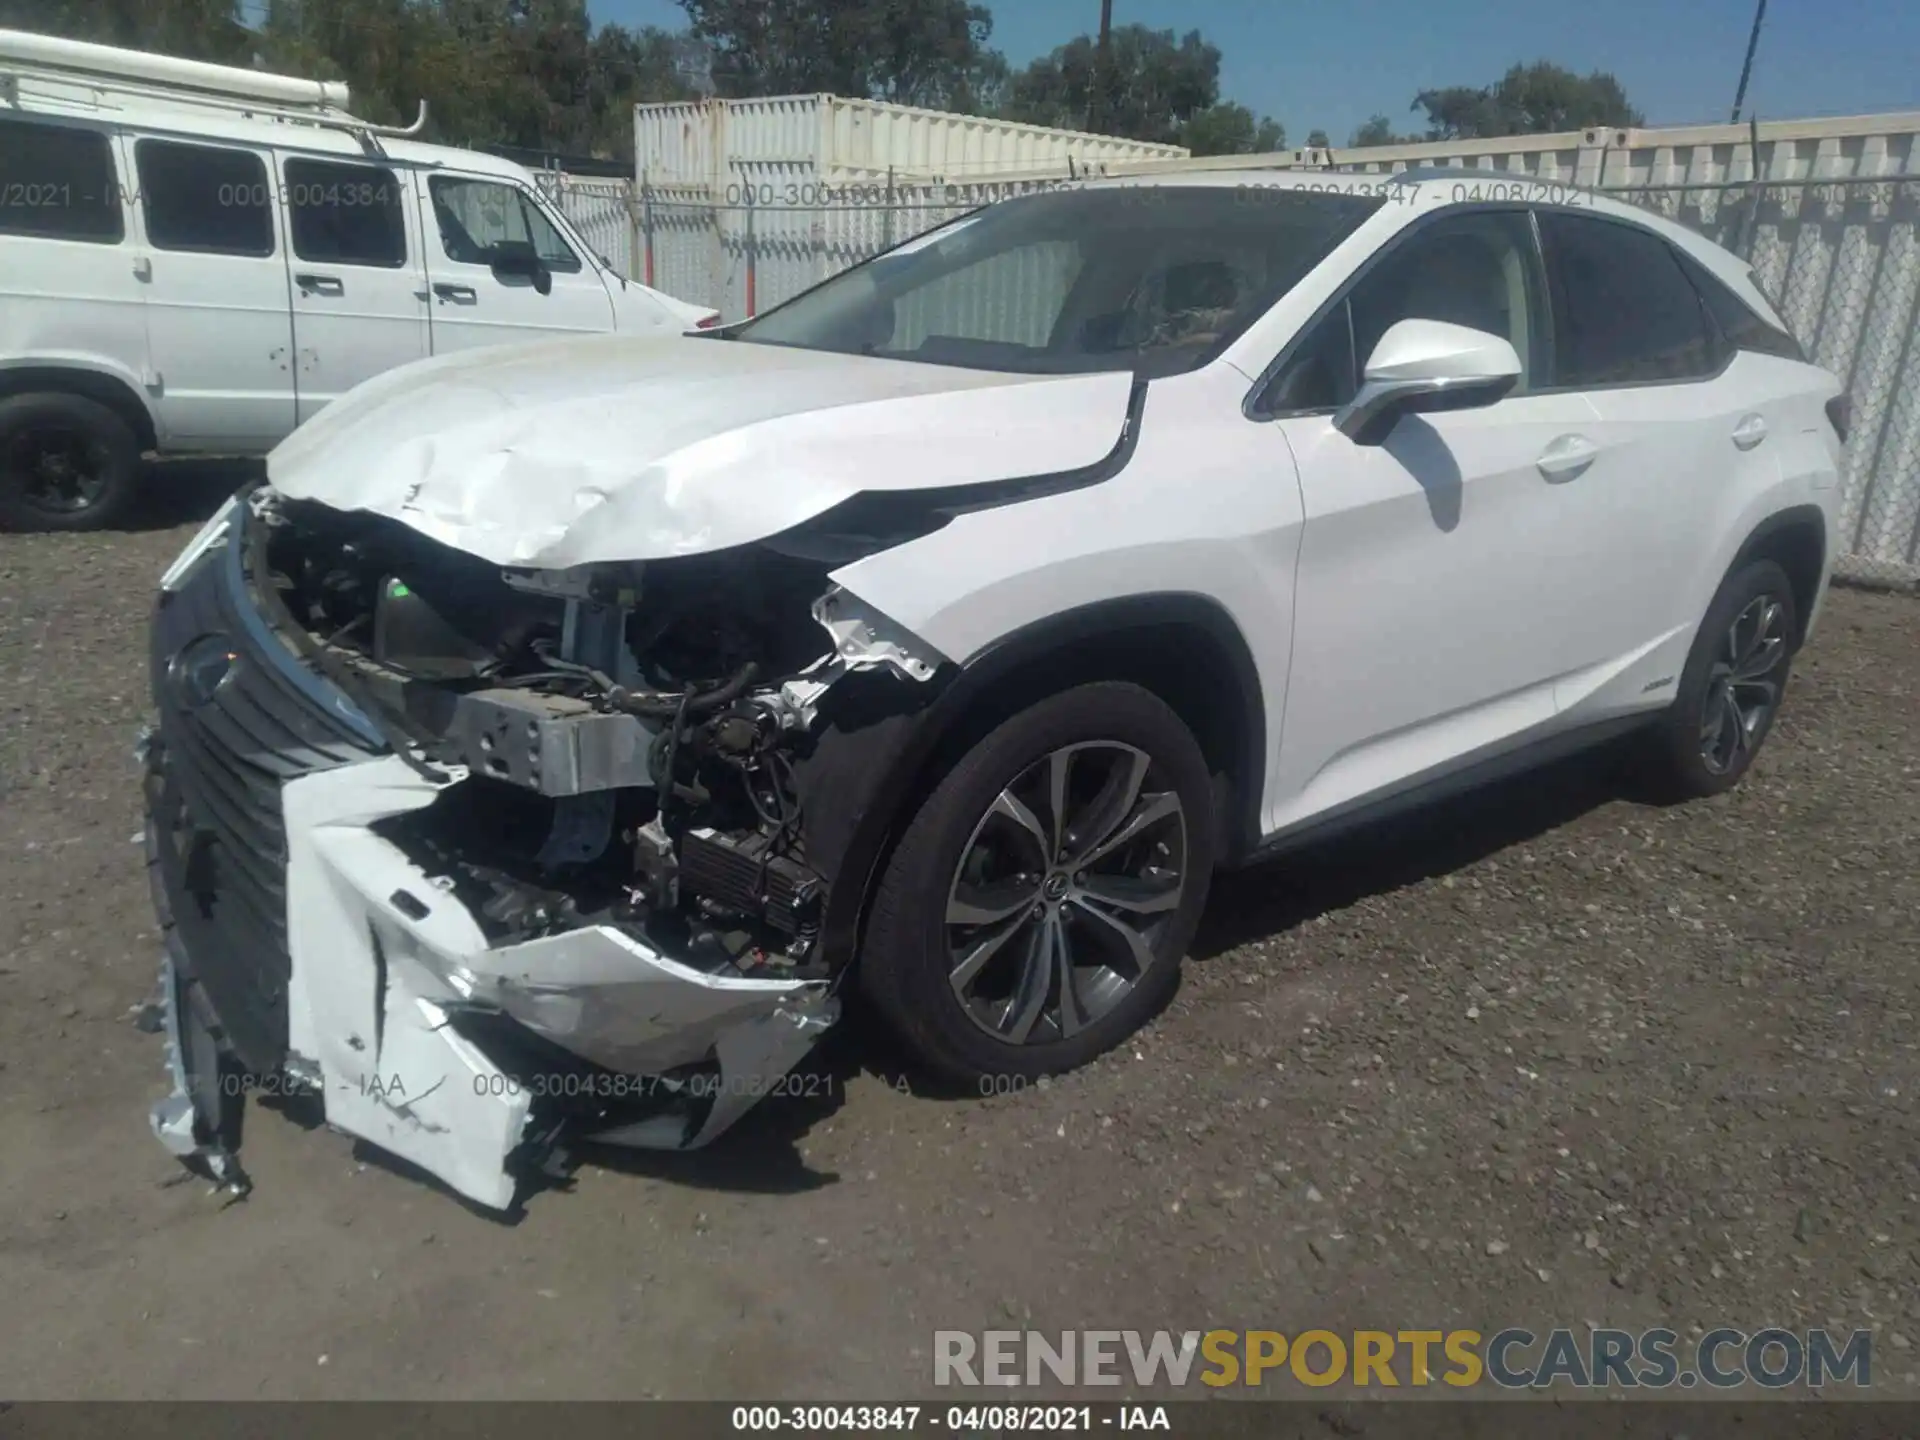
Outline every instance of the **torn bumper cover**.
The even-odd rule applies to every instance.
[[[512,1203],[519,1166],[568,1130],[579,1136],[658,1148],[696,1148],[725,1130],[799,1060],[838,1013],[825,982],[762,980],[701,971],[658,953],[618,928],[597,926],[490,949],[473,914],[393,845],[367,828],[374,820],[429,804],[439,790],[393,757],[305,776],[284,786],[290,931],[289,1048],[317,1074],[329,1123],[413,1162],[478,1203],[503,1209]],[[589,1065],[558,1068],[510,1039],[514,1027]]]
[[[286,1074],[319,1091],[328,1124],[411,1162],[478,1204],[507,1210],[523,1181],[568,1137],[666,1150],[700,1148],[725,1130],[799,1061],[839,1013],[825,981],[763,980],[705,972],[656,952],[619,929],[597,925],[495,949],[466,907],[371,826],[375,820],[429,804],[440,789],[391,756],[309,774],[283,786],[289,955]],[[176,941],[167,965],[169,1052],[176,1092],[154,1107],[154,1131],[175,1155],[204,1160],[217,1179],[239,1174],[219,1135],[227,1128],[216,1098],[235,1087],[195,1073],[193,1037],[207,1032],[181,1004],[177,962],[194,963]]]

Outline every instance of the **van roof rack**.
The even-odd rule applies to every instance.
[[[28,77],[79,84],[96,90],[237,109],[250,115],[321,125],[354,133],[368,149],[379,151],[377,137],[407,138],[418,135],[425,127],[428,109],[422,100],[416,119],[406,127],[379,126],[349,113],[350,89],[344,82],[315,80],[10,29],[0,28],[0,78],[8,82],[0,92],[12,106],[21,104],[19,81]]]

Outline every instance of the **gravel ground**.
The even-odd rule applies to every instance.
[[[1668,811],[1633,803],[1605,759],[1566,764],[1298,861],[1222,879],[1180,996],[1147,1033],[1080,1075],[992,1100],[913,1094],[881,1037],[856,1018],[823,1047],[811,1097],[771,1101],[702,1157],[595,1155],[570,1191],[538,1194],[516,1226],[487,1219],[329,1132],[256,1108],[245,1145],[256,1193],[230,1208],[181,1175],[145,1132],[145,1104],[159,1092],[160,1045],[130,1023],[152,983],[157,941],[139,864],[132,735],[144,712],[144,622],[152,581],[233,477],[191,475],[140,529],[107,536],[0,539],[0,1208],[0,1396],[867,1397],[929,1393],[935,1328],[1384,1328],[1566,1324],[1874,1327],[1877,1392],[1920,1394],[1920,1064],[1920,866],[1920,602],[1837,591],[1758,772],[1732,797]]]

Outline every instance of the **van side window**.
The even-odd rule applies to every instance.
[[[8,120],[0,122],[0,234],[117,244],[124,236],[119,182],[107,136],[99,132],[80,128]]]
[[[445,254],[453,262],[491,266],[497,252],[530,246],[549,270],[562,273],[579,273],[582,263],[551,223],[519,188],[509,184],[437,175],[430,180],[429,191]]]
[[[313,262],[395,268],[404,266],[407,259],[406,231],[399,184],[393,174],[385,168],[302,159],[288,159],[284,165],[292,250],[298,258]]]
[[[265,164],[258,154],[246,150],[143,139],[136,145],[136,164],[149,241],[158,249],[247,256],[272,256],[275,248],[271,189]]]

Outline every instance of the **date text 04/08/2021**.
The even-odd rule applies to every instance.
[[[1039,1433],[1089,1433],[1097,1430],[1170,1431],[1172,1427],[1165,1406],[1125,1404],[1089,1405],[1019,1405],[968,1404],[942,1407],[911,1405],[746,1405],[733,1407],[730,1419],[733,1431],[851,1432],[944,1433],[957,1435],[1000,1434],[1011,1431]]]

